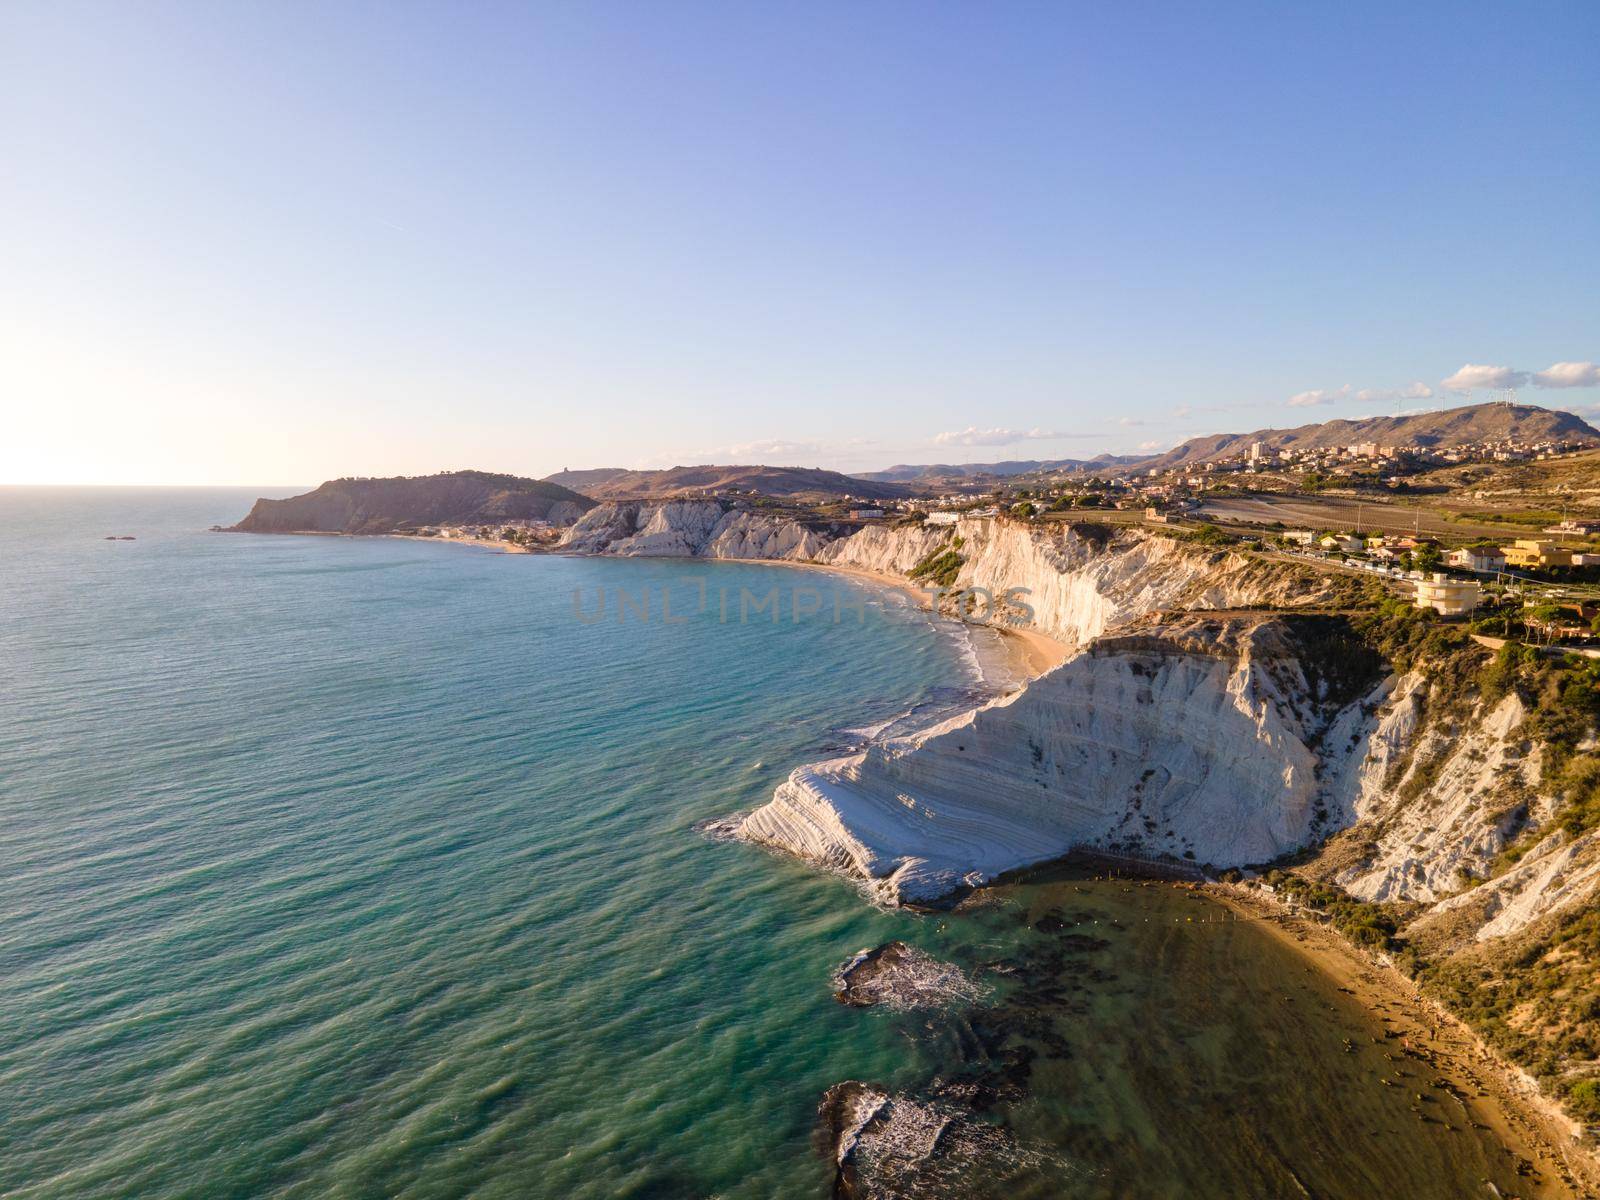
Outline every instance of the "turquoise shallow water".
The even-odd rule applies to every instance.
[[[687,603],[695,578],[761,593],[814,578],[775,567],[526,557],[406,541],[204,534],[244,513],[252,492],[0,489],[0,1193],[24,1196],[749,1196],[822,1194],[828,1175],[809,1143],[818,1095],[839,1078],[913,1079],[928,1067],[887,1022],[864,1020],[829,999],[828,974],[855,949],[907,932],[917,919],[872,911],[846,884],[750,848],[710,841],[695,823],[760,803],[791,766],[918,702],[940,704],[969,679],[959,642],[929,635],[929,619],[857,582],[814,577],[873,606],[868,620],[720,623],[713,612],[677,625],[575,621],[572,589],[674,587]]]

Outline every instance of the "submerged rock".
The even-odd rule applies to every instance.
[[[844,1004],[859,1007],[882,1005],[897,1009],[928,1008],[975,1001],[987,993],[987,989],[969,978],[955,965],[941,961],[901,941],[892,941],[872,950],[862,951],[840,969],[835,978],[835,999]]]
[[[871,1198],[970,1197],[1007,1195],[1013,1182],[1062,1172],[1065,1164],[1050,1152],[1023,1144],[1003,1128],[979,1118],[960,1104],[894,1093],[857,1081],[845,1081],[827,1090],[819,1107],[818,1140],[822,1151],[836,1165],[832,1195],[841,1200],[867,1200]]]

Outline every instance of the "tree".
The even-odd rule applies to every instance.
[[[1547,643],[1554,641],[1556,624],[1561,618],[1564,610],[1557,604],[1543,604],[1535,607],[1526,614],[1525,623],[1537,627]]]
[[[1418,548],[1415,555],[1415,562],[1418,569],[1426,572],[1437,571],[1442,563],[1443,557],[1439,548],[1430,544],[1425,544]]]

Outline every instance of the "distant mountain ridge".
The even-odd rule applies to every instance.
[[[1246,433],[1216,434],[1190,439],[1171,450],[1137,462],[1140,469],[1167,469],[1197,465],[1247,453],[1252,444],[1259,441],[1265,450],[1323,449],[1367,442],[1386,445],[1445,448],[1495,440],[1540,441],[1588,441],[1600,445],[1600,432],[1573,413],[1530,405],[1488,403],[1445,410],[1349,420],[1339,419],[1286,429],[1267,428]]]
[[[946,464],[899,464],[880,471],[862,473],[858,478],[877,481],[909,483],[925,486],[947,483],[952,485],[1038,473],[1108,470],[1142,461],[1148,455],[1120,455],[1105,453],[1091,459],[1013,460],[990,463]]]
[[[329,481],[308,493],[284,499],[257,499],[249,514],[232,529],[239,532],[322,532],[356,534],[382,534],[422,525],[469,525],[511,520],[546,520],[558,525],[571,524],[596,502],[568,488],[538,480],[480,471],[465,470],[418,477],[346,478]]]
[[[909,484],[919,488],[958,487],[1026,475],[1074,472],[1113,471],[1122,468],[1165,470],[1202,464],[1247,453],[1254,442],[1261,442],[1264,450],[1328,448],[1363,443],[1445,448],[1495,440],[1542,441],[1588,441],[1600,445],[1600,431],[1573,413],[1536,406],[1487,403],[1444,410],[1355,419],[1338,419],[1283,429],[1269,428],[1249,432],[1213,434],[1192,438],[1164,453],[1136,455],[1103,454],[1091,459],[1028,460],[959,464],[901,464],[880,471],[863,473],[860,478]]]
[[[761,465],[699,465],[635,471],[612,468],[561,472],[546,478],[548,482],[581,489],[585,494],[599,500],[659,499],[738,489],[776,498],[827,500],[850,496],[866,499],[896,499],[912,495],[914,490],[900,484],[852,476],[821,468],[780,467]]]

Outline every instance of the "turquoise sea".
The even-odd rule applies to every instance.
[[[977,1177],[914,1178],[882,1195],[1134,1197],[1275,1195],[1451,1197],[1519,1186],[1512,1159],[1440,1097],[1441,1122],[1418,1124],[1405,1089],[1378,1086],[1382,1028],[1279,942],[1182,889],[1047,875],[991,892],[972,912],[926,916],[876,911],[847,883],[762,851],[709,838],[697,825],[761,803],[793,765],[846,748],[888,721],[931,716],[969,698],[977,683],[970,639],[867,583],[772,566],[525,556],[409,540],[208,534],[247,511],[254,490],[0,489],[0,1194],[9,1197],[824,1197],[833,1169],[813,1144],[819,1098],[847,1078],[926,1097],[1003,1126],[1025,1152],[980,1164]],[[830,976],[851,954],[896,937],[922,946],[982,980],[991,997],[972,1014],[849,1009],[831,999]],[[726,621],[693,603],[702,581],[712,596],[816,585],[827,598],[817,617]],[[652,621],[616,620],[616,591],[657,597]],[[869,606],[868,619],[833,621],[833,595]],[[1044,1164],[1021,1179],[985,1175],[997,1162]],[[662,588],[685,621],[659,620]]]
[[[598,610],[598,587],[693,600],[697,581],[783,596],[810,575],[771,566],[538,558],[405,540],[209,534],[247,511],[254,491],[3,489],[0,508],[0,1193],[28,1196],[638,1196],[820,1194],[827,1172],[808,1144],[818,1096],[845,1076],[907,1077],[917,1070],[904,1040],[834,1004],[827,980],[841,959],[914,923],[863,905],[849,885],[758,850],[708,839],[695,824],[761,803],[792,766],[917,703],[939,703],[973,682],[961,641],[930,634],[929,619],[868,585],[819,575],[830,604],[818,618],[721,622],[715,610],[681,623],[575,619]],[[833,623],[834,589],[873,607]]]

